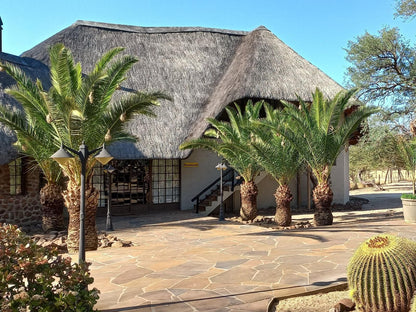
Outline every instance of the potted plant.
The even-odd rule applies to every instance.
[[[401,198],[402,202],[403,209],[403,213],[405,221],[411,223],[416,223],[416,193],[415,189],[416,175],[416,144],[415,140],[407,139],[403,137],[399,137],[397,142],[398,150],[403,160],[404,166],[409,172],[411,177],[412,183],[412,194],[402,194]]]

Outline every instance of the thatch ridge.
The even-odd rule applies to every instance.
[[[333,96],[342,87],[287,46],[266,28],[261,26],[250,32],[234,31],[197,27],[142,27],[81,21],[75,23],[22,54],[22,56],[36,59],[48,65],[48,48],[55,43],[62,42],[71,50],[76,61],[81,62],[84,72],[89,72],[94,64],[106,51],[117,46],[125,47],[125,53],[135,56],[140,60],[132,69],[117,96],[122,96],[129,90],[162,91],[173,98],[172,102],[164,101],[155,111],[157,118],[139,116],[134,120],[126,125],[126,129],[138,139],[137,143],[118,143],[108,148],[116,157],[122,159],[149,158],[186,158],[191,151],[179,151],[179,145],[189,138],[201,136],[207,127],[206,117],[217,117],[227,105],[242,98],[264,98],[276,100],[296,100],[297,94],[306,100],[310,99],[313,92],[317,86],[328,96]]]
[[[214,28],[198,27],[195,26],[191,27],[147,27],[128,25],[116,24],[97,22],[90,21],[78,20],[71,26],[86,26],[99,28],[111,30],[116,30],[125,32],[140,33],[152,34],[165,33],[177,33],[198,32],[202,32],[219,33],[231,35],[245,35],[249,33],[246,31],[230,30]]]

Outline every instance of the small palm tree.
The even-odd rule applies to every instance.
[[[405,168],[410,174],[412,182],[412,194],[416,196],[415,182],[416,184],[416,142],[407,138],[399,136],[395,138],[398,153],[403,162]]]
[[[137,114],[143,114],[153,116],[152,108],[157,105],[159,99],[169,99],[167,95],[157,92],[148,94],[139,92],[133,93],[127,97],[111,102],[113,95],[125,79],[125,75],[137,60],[130,56],[116,57],[122,52],[124,48],[115,48],[106,53],[96,64],[91,73],[83,75],[80,63],[75,65],[71,52],[61,44],[56,44],[50,48],[50,71],[52,87],[46,93],[39,81],[26,91],[32,96],[38,99],[34,108],[26,113],[34,117],[44,128],[53,143],[55,150],[63,144],[75,150],[84,142],[92,150],[102,146],[105,142],[110,143],[120,140],[135,140],[124,131],[124,122],[131,120]],[[75,253],[78,249],[79,235],[79,212],[81,172],[81,164],[79,158],[75,158],[60,167],[68,181],[64,197],[69,214],[68,237],[67,242],[68,250]],[[86,167],[85,244],[86,251],[97,249],[98,241],[95,224],[96,210],[98,202],[98,191],[92,186],[92,178],[95,161],[94,157],[90,157]]]
[[[280,132],[290,143],[297,151],[308,165],[316,178],[317,184],[313,191],[313,199],[315,206],[314,222],[318,225],[331,225],[333,221],[331,206],[333,195],[329,182],[332,167],[334,164],[343,147],[347,144],[350,137],[358,127],[362,121],[372,114],[378,111],[377,109],[361,106],[349,115],[343,114],[350,102],[351,97],[355,94],[356,90],[344,91],[339,92],[332,100],[325,100],[321,91],[317,88],[313,96],[313,102],[308,106],[302,99],[298,99],[300,103],[299,108],[291,103],[283,102],[284,106],[284,113],[287,118],[287,123],[285,128]]]
[[[281,109],[274,109],[269,105],[265,105],[266,118],[252,127],[252,128],[258,138],[251,143],[255,150],[253,156],[266,172],[270,174],[278,183],[278,187],[274,195],[276,200],[276,206],[275,221],[278,225],[287,226],[291,224],[291,215],[290,204],[293,198],[289,185],[290,182],[295,176],[300,169],[302,163],[297,151],[278,133],[284,124],[283,121]]]
[[[241,200],[241,204],[240,215],[243,220],[253,220],[257,215],[257,198],[258,190],[254,180],[259,173],[261,168],[251,155],[254,150],[250,142],[255,138],[249,127],[251,121],[259,119],[262,103],[258,101],[255,105],[249,100],[243,113],[238,105],[235,105],[235,109],[225,108],[230,121],[219,121],[209,117],[208,122],[213,127],[205,132],[205,137],[183,143],[179,148],[186,149],[200,148],[210,150],[215,152],[226,160],[239,174],[244,179],[240,190]]]
[[[62,174],[58,164],[48,157],[56,150],[54,143],[54,137],[52,133],[45,117],[44,94],[38,88],[40,82],[35,83],[31,80],[27,78],[19,68],[9,64],[0,64],[4,71],[14,78],[17,83],[17,88],[5,90],[6,92],[19,101],[22,106],[23,110],[11,109],[4,106],[0,106],[0,121],[14,131],[17,137],[17,141],[15,145],[21,153],[33,159],[34,166],[38,165],[42,172],[46,182],[40,191],[40,198],[42,206],[42,226],[44,231],[55,230],[62,230],[64,227],[63,214],[64,200],[62,194]]]

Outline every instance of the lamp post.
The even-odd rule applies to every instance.
[[[225,219],[224,215],[223,196],[223,171],[227,169],[227,166],[222,162],[218,164],[217,165],[215,168],[220,171],[220,208],[219,217],[219,221],[224,221]]]
[[[106,227],[106,231],[114,231],[112,222],[111,213],[112,190],[112,173],[116,170],[115,168],[108,164],[104,166],[104,172],[108,173],[109,179],[108,197],[107,210]]]
[[[96,149],[89,151],[87,147],[83,141],[79,148],[79,152],[69,147],[62,144],[59,150],[50,157],[61,165],[65,165],[70,159],[74,158],[73,154],[78,156],[80,160],[81,164],[81,179],[80,202],[80,217],[79,250],[79,263],[84,263],[85,261],[85,194],[85,187],[86,165],[89,157],[95,153],[99,152],[95,157],[101,164],[106,165],[114,157],[105,149],[105,145]]]

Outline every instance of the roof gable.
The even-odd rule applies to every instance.
[[[332,96],[342,88],[317,68],[304,59],[286,45],[264,27],[260,27],[251,32],[235,31],[197,27],[142,27],[78,21],[23,54],[23,56],[33,58],[48,65],[48,47],[60,41],[71,50],[76,61],[81,62],[84,71],[89,72],[97,60],[108,50],[118,46],[125,47],[125,53],[135,56],[140,60],[128,74],[128,78],[115,96],[120,96],[132,90],[161,91],[171,96],[173,101],[163,101],[161,106],[156,108],[157,118],[139,116],[134,120],[127,124],[127,130],[138,139],[137,143],[116,143],[108,148],[118,158],[186,158],[191,151],[180,151],[178,146],[188,138],[201,136],[207,127],[206,117],[216,117],[230,103],[242,98],[257,98],[295,100],[298,95],[306,100],[310,99],[312,93],[318,86],[327,96]]]

